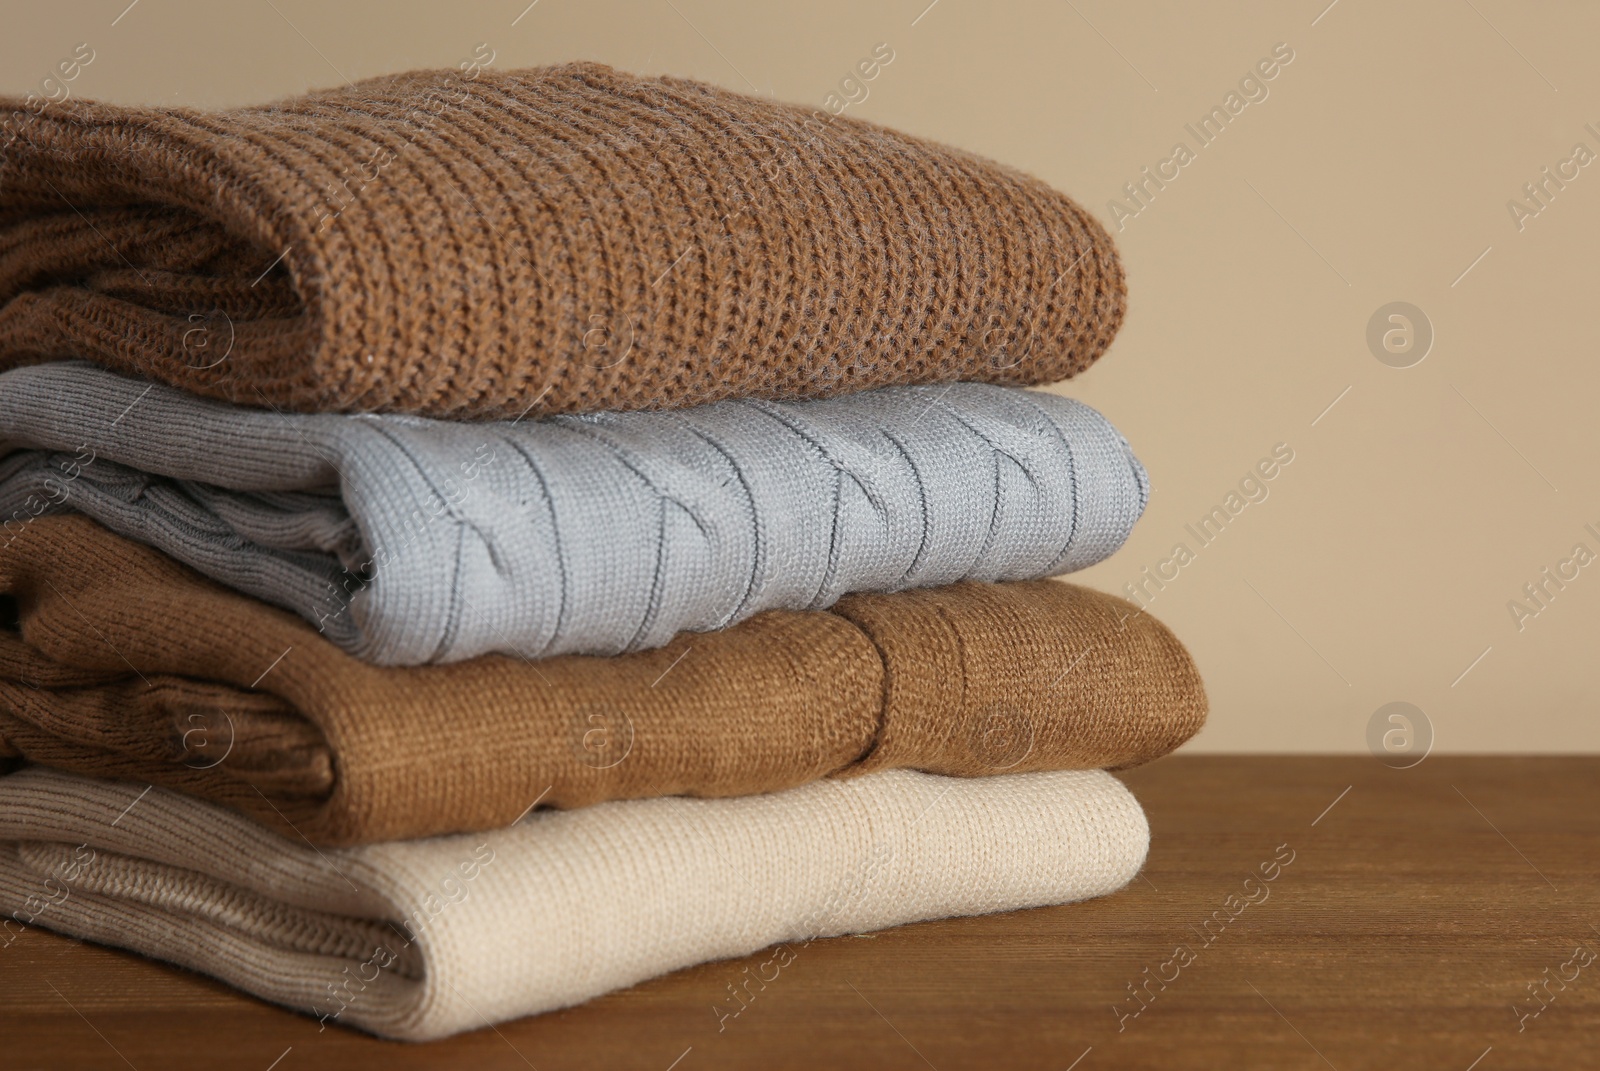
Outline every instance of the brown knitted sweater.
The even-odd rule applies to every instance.
[[[1200,728],[1207,708],[1201,682],[1187,651],[1165,627],[1116,597],[1051,581],[979,584],[844,598],[829,612],[767,612],[722,632],[681,635],[665,648],[613,658],[566,656],[535,662],[500,656],[417,668],[378,668],[347,656],[294,616],[217,586],[146,546],[129,542],[79,516],[32,520],[0,554],[0,588],[14,599],[21,632],[0,630],[0,754],[109,778],[169,786],[230,805],[275,828],[323,844],[344,845],[504,826],[535,803],[571,808],[606,800],[664,795],[731,796],[783,789],[824,777],[900,766],[953,775],[1134,765],[1175,749]]]
[[[424,71],[385,77],[276,104],[215,113],[70,101],[40,110],[0,97],[0,367],[77,356],[233,403],[303,411],[400,411],[460,419],[695,405],[729,397],[801,398],[887,385],[968,379],[1025,385],[1064,379],[1084,369],[1106,349],[1124,314],[1124,277],[1109,236],[1087,211],[1032,178],[969,154],[868,124],[674,78],[637,78],[591,62],[513,72]]]

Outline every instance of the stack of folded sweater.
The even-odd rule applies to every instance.
[[[70,102],[40,113],[9,103],[0,188],[0,726],[0,944],[34,924],[160,956],[326,1020],[419,1040],[565,1005],[684,966],[804,938],[1097,897],[1133,879],[1149,844],[1140,807],[1108,772],[1168,753],[1200,728],[1206,700],[1190,656],[1163,626],[1119,599],[1045,578],[1097,563],[1120,546],[1145,506],[1148,481],[1120,434],[1089,407],[1023,386],[1069,378],[1103,353],[1124,313],[1124,279],[1109,237],[1079,206],[1023,174],[891,131],[676,79],[642,79],[582,63],[515,73],[409,73],[274,105],[212,114]]]

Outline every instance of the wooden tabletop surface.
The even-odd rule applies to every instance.
[[[1456,1071],[1600,1065],[1600,758],[1431,757],[1411,770],[1392,770],[1369,758],[1176,756],[1124,775],[1149,813],[1154,837],[1146,872],[1123,892],[1095,903],[917,925],[871,936],[837,938],[795,947],[792,960],[738,1015],[719,1022],[715,1006],[744,967],[772,957],[703,965],[570,1009],[424,1046],[384,1042],[271,1007],[205,978],[33,929],[0,953],[0,1068],[240,1068],[287,1071],[327,1068],[632,1068],[655,1071],[748,1067],[1151,1069],[1210,1068],[1435,1068]]]

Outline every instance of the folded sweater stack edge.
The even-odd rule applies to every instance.
[[[1203,726],[1208,700],[1183,643],[1138,605],[1051,578],[1099,563],[1122,547],[1149,501],[1149,477],[1119,431],[1088,405],[1028,387],[1076,376],[1106,351],[1126,312],[1124,271],[1110,235],[1081,205],[1013,168],[872,124],[674,78],[642,78],[586,62],[502,73],[476,61],[221,112],[0,98],[0,773],[0,948],[34,925],[164,958],[318,1019],[420,1041],[570,1005],[693,964],[913,922],[1069,903],[1118,891],[1143,867],[1151,832],[1136,799],[1110,772],[1172,752]]]

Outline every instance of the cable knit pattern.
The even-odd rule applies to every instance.
[[[978,380],[1024,385],[1062,380],[1084,369],[1104,351],[1124,316],[1125,282],[1111,239],[1090,213],[1036,180],[975,156],[875,126],[677,78],[639,78],[590,62],[512,72],[425,71],[382,77],[284,102],[215,113],[65,101],[39,113],[13,97],[0,104],[0,366],[78,357],[238,404],[302,411],[397,411],[456,418],[690,406],[733,397],[799,399],[892,384]]]
[[[683,634],[661,649],[610,658],[563,656],[536,662],[493,655],[445,666],[375,667],[351,658],[292,615],[218,586],[155,550],[116,536],[86,517],[40,517],[0,552],[0,591],[14,600],[18,632],[0,630],[0,756],[92,775],[174,788],[233,807],[287,836],[339,846],[505,827],[538,802],[571,809],[611,800],[664,795],[733,796],[791,788],[817,779],[901,767],[961,776],[1135,765],[1173,750],[1202,727],[1207,704],[1198,672],[1183,645],[1152,616],[1113,596],[1058,582],[963,583],[907,592],[847,595],[829,612],[770,611],[714,634]]]
[[[1138,803],[1121,783],[1102,771],[1017,774],[970,780],[892,770],[768,795],[719,800],[648,799],[536,814],[513,827],[486,833],[319,852],[222,809],[157,789],[33,769],[0,778],[0,908],[8,918],[174,961],[286,1006],[389,1037],[424,1040],[573,1004],[681,967],[822,936],[866,932],[919,920],[1064,903],[1112,893],[1136,876],[1148,848],[1149,829]],[[707,1005],[726,997],[723,978],[706,982]]]
[[[1054,395],[976,383],[891,388],[805,403],[729,401],[685,411],[568,416],[542,421],[464,424],[393,415],[294,415],[238,409],[71,361],[0,374],[0,450],[0,517],[21,520],[43,509],[80,511],[125,535],[151,544],[228,585],[301,614],[344,650],[381,665],[450,662],[493,651],[537,658],[565,654],[612,654],[661,646],[679,631],[721,629],[764,609],[825,609],[846,593],[1050,576],[1093,565],[1121,546],[1147,502],[1147,476],[1113,426],[1087,406]]]

